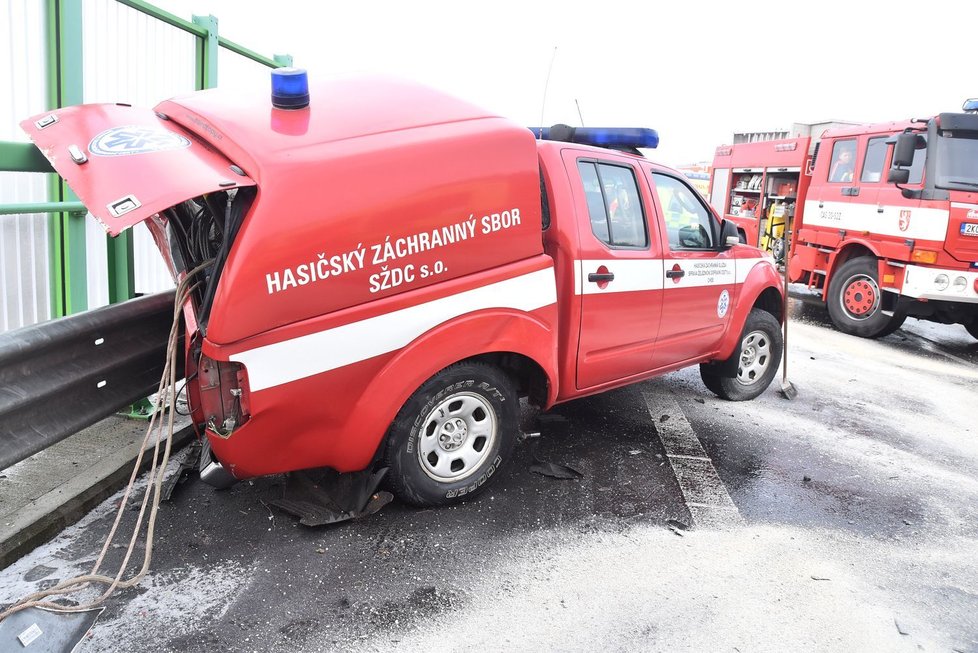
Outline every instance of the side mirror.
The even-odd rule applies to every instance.
[[[742,243],[736,224],[727,220],[722,220],[721,227],[720,241],[723,249],[725,249]]]
[[[898,135],[895,144],[891,165],[894,167],[911,166],[913,162],[915,150],[926,148],[926,141],[921,135],[917,134],[904,132]]]
[[[910,170],[905,168],[892,168],[888,171],[887,182],[895,184],[904,184],[908,183],[910,175]]]

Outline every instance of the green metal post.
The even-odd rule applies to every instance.
[[[83,103],[82,0],[46,0],[48,97],[47,106],[52,109]],[[83,213],[63,213],[52,215],[49,222],[52,290],[52,315],[58,317],[82,311],[87,308],[87,293],[85,217]],[[48,195],[52,201],[78,201],[77,197],[59,177],[51,176]]]
[[[293,64],[293,59],[292,55],[284,54],[285,55],[275,54],[273,57],[273,61],[280,67],[291,67]]]
[[[132,235],[132,230],[128,230],[115,237],[106,236],[107,240],[108,288],[110,303],[116,303],[128,300],[135,296],[134,283],[134,255]]]
[[[196,53],[197,69],[196,86],[198,90],[216,87],[218,82],[218,57],[219,47],[218,20],[214,15],[204,16],[193,15],[192,19],[193,23],[207,31],[207,36],[197,39]]]

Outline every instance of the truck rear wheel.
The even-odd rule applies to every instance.
[[[725,363],[731,364],[735,358],[737,365],[736,376],[730,377],[715,374],[716,366],[705,364],[700,365],[701,377],[706,387],[721,398],[732,401],[752,400],[764,392],[770,384],[777,372],[781,359],[783,347],[783,340],[780,323],[769,312],[754,308],[749,314],[742,333],[740,346],[736,349],[729,359],[720,364],[720,368],[726,367]]]
[[[848,334],[868,338],[878,338],[892,333],[902,325],[907,316],[901,314],[887,315],[882,311],[882,294],[877,277],[877,260],[869,255],[846,260],[835,272],[829,285],[826,301],[829,315],[834,325],[841,331]]]
[[[391,426],[385,456],[391,488],[399,499],[419,507],[440,506],[458,502],[483,492],[510,454],[515,443],[519,422],[519,404],[511,379],[499,369],[485,363],[465,362],[444,369],[421,386],[404,405]]]

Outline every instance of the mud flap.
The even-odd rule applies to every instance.
[[[282,499],[270,502],[273,506],[299,517],[302,525],[313,527],[366,517],[380,510],[394,498],[389,492],[375,491],[388,471],[386,467],[377,471],[364,470],[360,472],[341,473],[325,468],[288,473]]]

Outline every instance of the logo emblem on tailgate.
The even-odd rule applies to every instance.
[[[178,134],[159,127],[131,125],[112,128],[102,132],[92,139],[88,147],[89,151],[94,155],[101,156],[122,156],[182,149],[190,146],[192,142]]]

